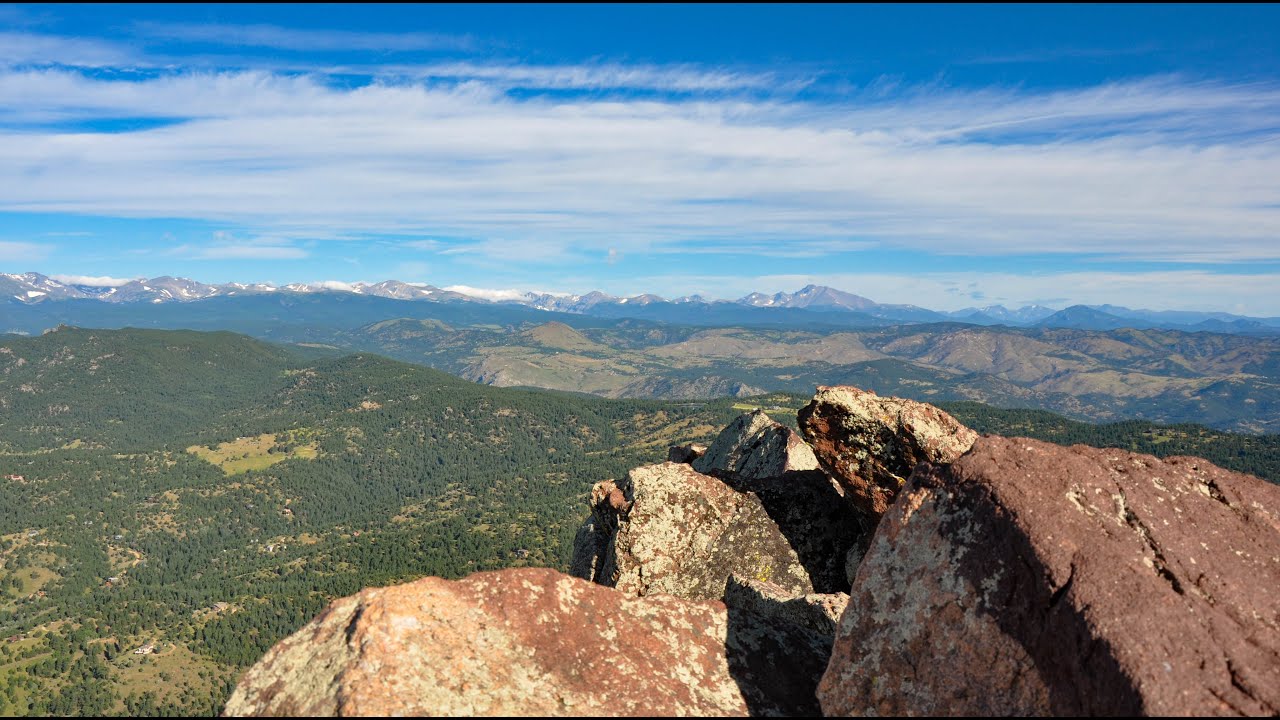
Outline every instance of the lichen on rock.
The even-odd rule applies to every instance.
[[[618,516],[617,532],[608,543],[612,553],[609,562],[616,569],[611,583],[608,575],[594,577],[625,592],[641,595],[667,593],[693,599],[721,599],[728,574],[735,573],[771,581],[797,594],[813,592],[812,580],[792,545],[772,519],[757,494],[737,492],[719,479],[698,473],[686,464],[665,463],[633,469],[618,486],[632,504],[627,513]]]

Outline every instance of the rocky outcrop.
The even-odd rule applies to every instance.
[[[281,642],[244,675],[225,708],[224,715],[398,716],[737,715],[818,711],[812,692],[825,666],[825,655],[813,652],[814,639],[787,625],[731,615],[720,602],[695,602],[664,595],[640,598],[542,569],[519,569],[475,574],[458,582],[432,578],[387,588],[373,589],[336,601],[309,624]]]
[[[1280,487],[1191,458],[1159,459],[1117,450],[1057,446],[1020,438],[984,437],[952,465],[921,466],[881,522],[857,576],[819,696],[826,714],[937,715],[1133,715],[1275,714],[1280,711],[1280,519]]]
[[[977,437],[976,433],[935,407],[910,400],[884,397],[851,386],[819,387],[812,401],[798,413],[798,426],[822,465],[846,490],[849,499],[872,519],[881,517],[892,503],[915,466],[920,462],[950,463],[967,451]]]
[[[703,474],[730,475],[746,479],[758,479],[776,477],[791,471],[817,470],[819,465],[812,449],[792,430],[768,417],[761,409],[740,415],[725,429],[701,456],[692,461],[693,468]]]
[[[576,537],[571,572],[595,585],[547,570],[509,570],[450,581],[433,578],[342,599],[251,668],[227,705],[227,714],[785,715],[1278,714],[1280,703],[1280,488],[1193,458],[1158,459],[1131,453],[977,435],[934,407],[841,387],[822,388],[798,419],[809,444],[759,411],[741,416],[702,454],[695,446],[673,447],[666,461],[593,486],[590,515]]]
[[[692,599],[721,599],[730,573],[775,583],[796,595],[814,592],[813,581],[787,537],[772,519],[757,494],[737,492],[720,480],[694,471],[690,466],[671,462],[633,469],[623,481],[597,484],[592,496],[592,542],[583,541],[576,551],[572,569],[579,576],[637,595],[664,593]],[[593,564],[579,559],[593,549],[600,553]],[[594,569],[589,578],[580,572],[590,566]]]
[[[701,457],[706,453],[707,449],[705,445],[689,443],[677,446],[671,446],[668,451],[667,461],[671,462],[689,464]]]

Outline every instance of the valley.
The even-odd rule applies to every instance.
[[[948,324],[833,331],[663,326],[624,320],[605,327],[574,327],[559,321],[504,327],[453,326],[439,321],[397,319],[334,334],[333,345],[360,348],[435,367],[475,381],[498,386],[533,386],[623,398],[641,397],[683,399],[788,392],[804,394],[817,385],[848,384],[928,402],[970,400],[996,406],[1043,409],[1091,422],[1143,419],[1166,423],[1195,422],[1233,431],[1264,433],[1280,429],[1280,339],[1161,330],[1092,330],[995,328]]]
[[[1135,419],[1166,423],[1194,422],[1233,432],[1270,433],[1280,429],[1280,327],[1273,318],[1243,318],[1222,313],[1154,312],[1111,306],[1069,308],[1058,312],[1036,305],[1015,311],[994,307],[944,314],[909,305],[879,304],[851,293],[810,285],[795,293],[753,294],[733,302],[691,297],[668,301],[651,294],[621,299],[594,292],[580,297],[528,293],[498,302],[430,286],[391,281],[355,284],[340,292],[320,285],[204,284],[169,276],[107,289],[65,285],[38,273],[0,276],[14,294],[0,302],[0,329],[34,335],[60,325],[109,328],[138,327],[237,332],[306,349],[314,356],[370,352],[430,367],[486,385],[564,390],[610,398],[705,399],[777,392],[809,393],[817,385],[849,384],[929,402],[968,400],[1001,407],[1043,409],[1091,423]]]

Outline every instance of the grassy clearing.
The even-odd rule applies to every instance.
[[[261,470],[286,460],[296,458],[313,459],[318,455],[315,442],[302,443],[305,434],[301,431],[290,431],[282,442],[277,434],[269,433],[251,437],[243,437],[227,443],[223,443],[214,448],[203,446],[190,446],[186,451],[221,468],[227,476],[231,476],[253,470]]]
[[[13,569],[0,570],[0,608],[12,609],[16,601],[39,591],[51,582],[61,577],[56,572],[46,567],[38,566],[25,566]],[[21,586],[15,589],[10,583],[10,578],[16,578]]]
[[[189,693],[208,694],[214,679],[222,670],[207,659],[194,653],[185,646],[164,641],[156,643],[156,652],[149,655],[134,655],[131,651],[121,655],[112,662],[112,674],[117,683],[114,688],[122,697],[130,694],[155,693],[161,703],[170,698],[174,699],[185,691]],[[126,709],[121,701],[115,708],[115,712],[122,712]]]
[[[135,549],[113,545],[109,545],[107,549],[109,563],[114,572],[121,572],[137,566],[143,559],[142,553]]]
[[[21,595],[24,596],[42,589],[45,585],[59,577],[57,573],[50,569],[43,567],[30,567],[20,569],[15,573],[22,583]]]

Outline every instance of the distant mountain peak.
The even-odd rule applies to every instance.
[[[752,293],[738,300],[739,304],[757,307],[803,308],[829,308],[853,310],[862,310],[877,307],[875,302],[857,295],[825,286],[810,284],[793,293],[780,292],[773,295],[767,295],[757,292]]]

